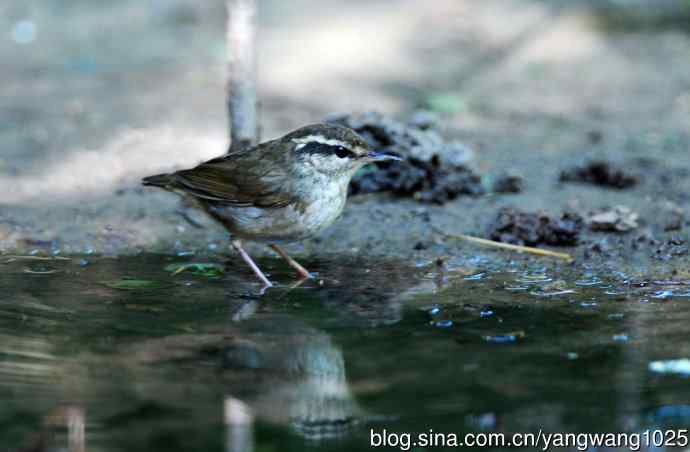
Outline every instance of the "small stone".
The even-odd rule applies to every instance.
[[[590,227],[593,231],[615,232],[626,232],[637,228],[639,215],[626,206],[616,206],[612,208],[604,208],[596,210],[590,213],[587,219]]]
[[[414,246],[413,249],[418,251],[427,249],[428,248],[426,244],[420,241],[421,242],[417,242]]]
[[[664,230],[668,232],[669,231],[677,231],[682,229],[685,218],[684,211],[680,208],[676,206],[673,206],[668,209],[668,212],[664,215],[667,219],[664,225]]]

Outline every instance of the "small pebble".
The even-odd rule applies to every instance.
[[[566,355],[567,359],[571,360],[575,360],[578,359],[579,356],[578,353],[572,352],[568,352]]]
[[[617,335],[613,335],[612,338],[614,341],[621,342],[626,342],[629,340],[629,336],[626,334],[615,334]]]

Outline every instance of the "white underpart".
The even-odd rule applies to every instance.
[[[310,179],[311,183],[302,187],[305,206],[300,207],[292,204],[280,209],[268,209],[256,207],[237,207],[219,206],[210,208],[217,214],[231,219],[234,226],[233,234],[240,238],[271,243],[280,242],[287,242],[304,239],[319,232],[334,222],[343,210],[347,196],[347,184],[351,175],[343,174],[338,178],[334,179],[321,175],[316,175]]]

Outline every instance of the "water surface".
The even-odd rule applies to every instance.
[[[650,362],[690,357],[687,328],[690,320],[690,288],[682,281],[648,281],[617,275],[598,275],[568,267],[529,265],[501,268],[466,262],[440,276],[435,266],[417,267],[402,263],[347,260],[308,262],[320,277],[291,288],[292,274],[277,260],[262,262],[281,285],[261,295],[252,276],[234,260],[223,273],[196,274],[187,271],[172,275],[171,263],[209,260],[144,255],[130,258],[109,259],[86,256],[63,261],[39,261],[0,257],[0,439],[7,450],[204,451],[238,451],[369,450],[369,432],[501,432],[611,432],[686,427],[690,421],[690,387],[687,376],[650,371]]]

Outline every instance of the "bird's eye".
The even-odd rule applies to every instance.
[[[350,156],[350,151],[344,147],[342,146],[336,146],[335,153],[337,157],[341,158],[345,158],[349,156]]]

